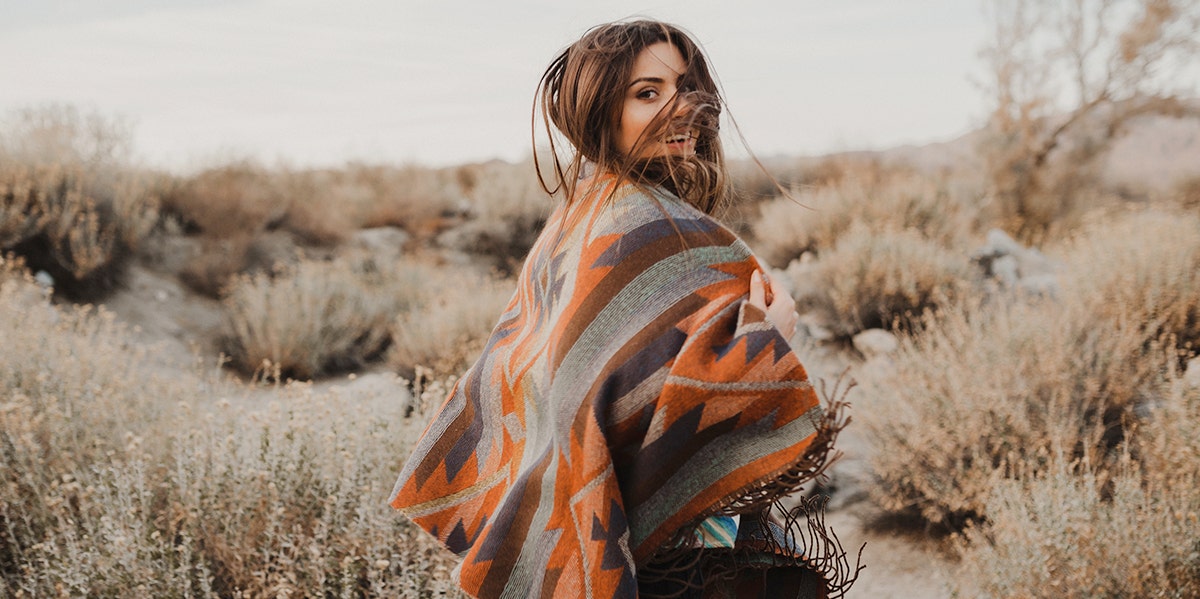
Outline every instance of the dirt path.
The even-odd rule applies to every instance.
[[[837,446],[843,455],[830,469],[830,499],[827,509],[826,521],[840,538],[845,549],[853,555],[862,546],[862,563],[866,566],[846,597],[850,599],[949,599],[955,596],[949,586],[957,566],[944,540],[906,523],[891,520],[871,500],[868,491],[872,476],[869,464],[871,445],[861,429],[853,422],[839,435]],[[810,345],[802,347],[800,353],[812,380],[825,383],[830,389],[841,373],[846,372],[847,381],[859,376],[864,365],[841,348]],[[851,418],[856,410],[853,389],[849,397]]]

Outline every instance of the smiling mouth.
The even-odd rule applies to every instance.
[[[691,133],[678,133],[676,134],[670,135],[664,138],[664,143],[673,144],[686,143],[695,139],[695,135]]]

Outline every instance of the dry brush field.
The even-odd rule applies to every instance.
[[[512,291],[512,275],[552,207],[526,164],[486,163],[439,169],[351,164],[339,169],[297,170],[238,161],[184,176],[149,171],[132,165],[102,118],[60,109],[45,127],[0,136],[0,497],[0,596],[434,597],[454,594],[449,577],[455,561],[383,503],[408,448],[456,375],[471,361]],[[864,442],[861,499],[879,517],[864,524],[931,538],[951,570],[937,597],[1197,597],[1200,589],[1200,168],[1176,170],[1165,182],[1150,159],[1140,178],[1124,170],[1118,183],[1089,172],[1023,197],[1016,211],[973,142],[959,142],[951,162],[930,159],[945,148],[766,162],[785,195],[753,164],[734,165],[738,205],[725,217],[791,286],[804,315],[796,346],[853,369],[853,431]],[[116,313],[92,305],[117,305],[147,276],[173,290]],[[189,305],[211,314],[188,325],[160,325],[149,314],[184,320]],[[832,510],[850,493],[834,469]],[[1200,156],[1200,132],[1182,147]]]

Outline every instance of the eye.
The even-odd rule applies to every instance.
[[[636,96],[638,99],[647,100],[651,100],[659,96],[659,94],[657,90],[653,88],[644,88],[637,93]]]

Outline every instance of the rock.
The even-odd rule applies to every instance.
[[[824,319],[814,312],[810,312],[801,315],[798,320],[797,328],[802,330],[805,336],[819,342],[829,341],[834,338],[834,335],[828,327],[827,323]]]
[[[381,255],[396,255],[402,252],[405,245],[410,240],[410,234],[398,227],[376,227],[359,230],[354,234],[352,242],[353,246],[371,253]]]
[[[34,279],[42,288],[53,288],[55,283],[53,276],[44,270],[40,270],[34,275]]]
[[[1006,288],[1013,288],[1017,286],[1020,281],[1019,266],[1017,259],[1011,255],[1004,255],[993,260],[991,264],[991,275],[1000,281]]]
[[[1051,274],[1039,274],[1023,277],[1018,283],[1018,287],[1027,294],[1042,297],[1055,297],[1059,291],[1058,278]]]
[[[1004,231],[999,229],[991,229],[987,234],[987,244],[984,248],[989,250],[996,255],[1017,255],[1026,249],[1022,246]]]
[[[853,346],[868,359],[878,356],[886,356],[897,350],[899,346],[899,342],[895,335],[883,329],[868,329],[855,335],[852,340]]]
[[[987,235],[987,243],[971,254],[971,260],[980,267],[985,277],[995,279],[1006,289],[1019,289],[1038,295],[1053,295],[1058,287],[1055,275],[1059,268],[1058,264],[1035,248],[1025,248],[1000,229],[992,229]]]
[[[1200,357],[1194,357],[1188,361],[1185,371],[1183,375],[1183,379],[1188,386],[1194,388],[1200,388]]]
[[[281,230],[265,232],[255,237],[246,252],[247,265],[246,272],[272,272],[282,267],[292,267],[300,261],[300,249],[295,239],[291,233]]]
[[[1019,275],[1023,278],[1044,275],[1053,275],[1058,269],[1056,263],[1036,248],[1027,248],[1014,255],[1018,264],[1018,269]]]
[[[810,260],[805,261],[803,256],[800,259],[793,260],[782,273],[786,282],[789,286],[789,291],[795,300],[799,303],[806,299],[819,295],[820,291],[815,282],[815,263]],[[803,255],[806,256],[811,256],[810,252]]]

